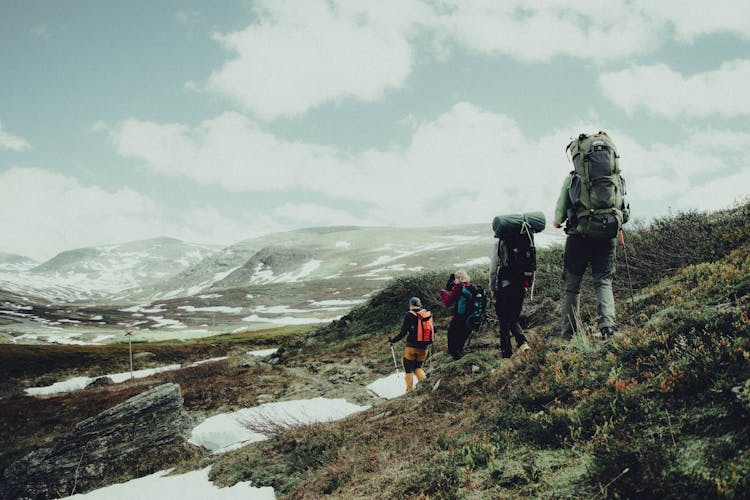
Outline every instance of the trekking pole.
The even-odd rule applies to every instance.
[[[619,231],[620,241],[622,245],[625,260],[626,270],[628,278],[630,294],[631,301],[632,317],[634,326],[637,326],[637,314],[636,305],[635,305],[633,288],[630,270],[628,260],[628,255],[625,243],[624,236],[624,232],[621,227]]]
[[[530,300],[533,301],[534,291],[535,281],[535,277],[536,271],[534,271],[532,275],[532,279],[530,293]]]
[[[399,373],[398,368],[396,361],[395,352],[393,345],[391,343],[390,349],[391,347],[392,356],[394,364],[395,372],[397,374]]]
[[[525,213],[523,217],[523,222],[521,232],[522,234],[525,231],[528,238],[532,247],[534,247],[534,243],[532,235],[530,229],[529,231],[530,226],[526,220]],[[534,291],[535,278],[536,270],[534,270],[532,274],[530,294],[530,299],[528,299],[533,301]]]

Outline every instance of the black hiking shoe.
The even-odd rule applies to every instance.
[[[614,336],[615,332],[615,327],[605,326],[600,329],[601,335],[602,335],[602,339],[605,340]]]

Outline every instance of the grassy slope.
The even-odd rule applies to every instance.
[[[742,497],[750,486],[750,432],[747,407],[731,390],[750,379],[750,208],[746,206],[715,214],[682,214],[629,233],[629,261],[640,326],[624,325],[623,336],[604,342],[579,337],[568,343],[544,344],[542,339],[559,313],[560,248],[543,252],[535,306],[526,308],[535,349],[528,359],[500,363],[496,342],[491,331],[474,340],[474,352],[459,362],[449,362],[440,344],[431,381],[441,380],[436,391],[420,391],[385,403],[340,422],[292,429],[269,441],[220,457],[211,472],[217,481],[227,484],[249,479],[260,485],[273,485],[281,497],[314,498],[326,493],[340,498],[399,497],[472,498],[516,498],[522,496],[591,498],[596,496],[666,498]],[[414,291],[426,297],[442,286],[442,276],[430,274],[394,281],[367,306],[314,335],[315,340],[285,353],[285,363],[293,364],[326,352],[333,356],[362,355],[387,368],[390,356],[383,343],[383,335],[397,326],[403,306]],[[624,272],[619,272],[617,287],[622,324],[631,313]],[[591,309],[584,309],[584,318],[591,322]]]
[[[500,363],[496,336],[490,328],[472,341],[473,353],[460,362],[449,361],[441,334],[432,364],[432,381],[442,380],[435,392],[420,392],[385,403],[340,422],[295,428],[269,441],[216,458],[192,449],[179,467],[183,470],[214,462],[213,475],[224,485],[246,479],[275,486],[280,497],[315,498],[327,493],[339,498],[406,497],[427,496],[437,498],[591,497],[602,494],[625,497],[739,497],[747,486],[750,467],[747,410],[730,390],[749,379],[748,258],[750,251],[749,207],[713,214],[681,214],[628,233],[629,260],[640,327],[625,326],[626,336],[602,344],[580,337],[569,344],[546,346],[542,340],[559,315],[561,248],[542,251],[534,301],[526,303],[524,322],[536,350],[529,359]],[[20,387],[45,384],[73,375],[90,375],[127,370],[126,347],[5,346],[0,351],[0,415],[1,469],[16,458],[69,432],[77,422],[158,384],[171,380],[181,385],[187,409],[211,414],[257,404],[261,396],[284,397],[286,389],[300,382],[292,372],[261,367],[242,368],[223,361],[115,385],[42,399],[19,396]],[[298,327],[180,342],[133,345],[157,355],[149,364],[183,363],[227,354],[234,346],[253,349],[286,339],[280,353],[284,366],[306,366],[309,362],[363,364],[373,375],[392,373],[393,365],[385,339],[399,327],[408,297],[417,294],[435,312],[444,333],[448,318],[436,299],[448,272],[431,272],[399,279],[342,319],[305,337]],[[616,285],[622,324],[631,316],[627,274],[620,269]],[[107,483],[165,468],[164,463],[149,463]],[[584,286],[584,318],[591,322],[593,311],[590,286]],[[486,282],[486,269],[471,269],[476,282]]]

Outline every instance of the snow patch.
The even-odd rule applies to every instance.
[[[287,283],[294,283],[309,275],[321,265],[322,261],[313,259],[304,264],[297,272],[292,272],[286,273],[276,276],[272,269],[264,269],[264,263],[259,263],[251,279],[252,284]]]
[[[276,499],[273,487],[252,487],[250,481],[239,482],[230,487],[218,488],[209,479],[210,466],[203,469],[177,475],[169,475],[173,469],[169,469],[123,483],[115,484],[83,494],[76,494],[65,499],[110,500],[159,500],[163,499],[198,500],[210,499],[225,500],[267,500]]]
[[[404,373],[394,373],[388,376],[378,379],[365,387],[372,391],[379,397],[385,399],[391,399],[402,395],[406,393],[406,386],[404,377]]]
[[[330,422],[367,409],[370,406],[360,406],[350,403],[343,399],[332,399],[319,397],[312,399],[268,403],[255,407],[210,417],[193,429],[189,441],[214,452],[224,452],[235,448],[239,445],[265,440],[271,435],[251,430],[247,427],[258,429],[302,425],[318,422]]]
[[[49,386],[41,387],[34,387],[26,389],[25,393],[32,396],[45,395],[69,392],[80,390],[84,388],[95,379],[101,377],[74,377],[63,381],[57,382]],[[143,378],[158,373],[180,369],[181,364],[175,364],[157,368],[140,370],[132,372],[133,378]],[[108,374],[102,376],[111,378],[116,384],[127,380],[131,378],[131,372],[124,372],[122,373]]]
[[[277,318],[265,318],[254,314],[241,319],[242,321],[249,322],[266,323],[282,325],[303,325],[310,324],[327,323],[335,319],[339,319],[341,316],[333,318],[322,319],[320,318],[298,318],[286,316]]]
[[[238,314],[242,311],[243,307],[214,306],[204,307],[196,307],[187,305],[185,306],[178,306],[177,309],[185,310],[187,312],[217,312],[229,314]]]

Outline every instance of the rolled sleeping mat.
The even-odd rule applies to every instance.
[[[493,220],[492,227],[496,237],[501,238],[513,234],[517,234],[521,233],[525,223],[531,232],[537,233],[543,231],[546,225],[546,219],[544,213],[539,210],[534,212],[527,212],[515,214],[511,214],[496,216]]]

